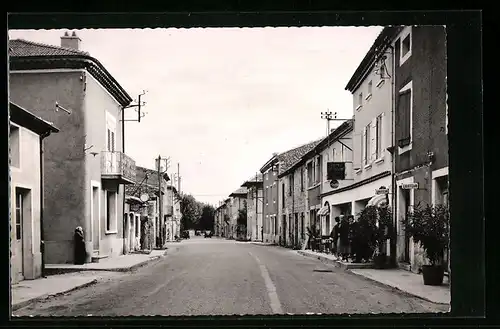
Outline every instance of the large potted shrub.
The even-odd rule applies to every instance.
[[[423,279],[425,285],[441,285],[443,281],[445,269],[443,265],[444,252],[449,243],[449,212],[447,207],[442,205],[428,205],[422,206],[419,204],[410,211],[407,217],[407,222],[404,223],[407,234],[412,237],[415,243],[419,243],[424,250],[430,264],[422,266]]]
[[[377,220],[378,224],[375,230],[374,245],[375,253],[373,257],[373,261],[376,268],[385,268],[389,267],[389,259],[386,250],[383,248],[386,244],[387,240],[392,238],[393,232],[393,219],[392,212],[390,208],[386,206],[381,207],[377,208]]]
[[[357,263],[370,260],[377,245],[376,242],[376,229],[377,231],[376,223],[378,214],[377,211],[377,207],[369,206],[363,209],[359,214],[357,219],[350,223],[350,231],[351,253],[354,257],[354,261]]]

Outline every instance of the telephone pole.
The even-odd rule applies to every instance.
[[[177,163],[177,173],[178,183],[178,187],[177,189],[179,194],[180,194],[181,188],[181,182],[180,169],[180,165],[181,164]]]
[[[160,154],[156,160],[156,161],[158,177],[159,199],[159,209],[160,237],[160,249],[163,245],[165,241],[165,222],[163,214],[162,180],[164,174],[168,169],[170,161],[170,157],[162,158]],[[162,160],[165,161],[165,171],[162,172],[161,167]]]

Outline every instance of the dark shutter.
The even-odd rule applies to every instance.
[[[398,142],[398,146],[402,147],[408,145],[410,142],[410,115],[411,89],[399,94],[398,107],[397,116],[398,114],[397,134]]]
[[[327,162],[327,179],[330,180],[344,180],[345,178],[345,163],[343,162]]]

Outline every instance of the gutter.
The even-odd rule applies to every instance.
[[[46,132],[46,133],[39,136],[40,168],[40,241],[41,263],[41,276],[45,278],[45,262],[44,258],[45,254],[44,235],[43,223],[44,205],[44,165],[43,167],[44,161],[43,162],[44,157],[43,155],[44,153],[43,140],[51,134],[51,131]]]

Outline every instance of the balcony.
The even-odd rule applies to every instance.
[[[117,151],[113,152],[109,151],[102,151],[101,154],[101,177],[103,180],[107,180],[115,182],[118,184],[134,184],[136,176],[136,165],[134,160],[125,154]]]

